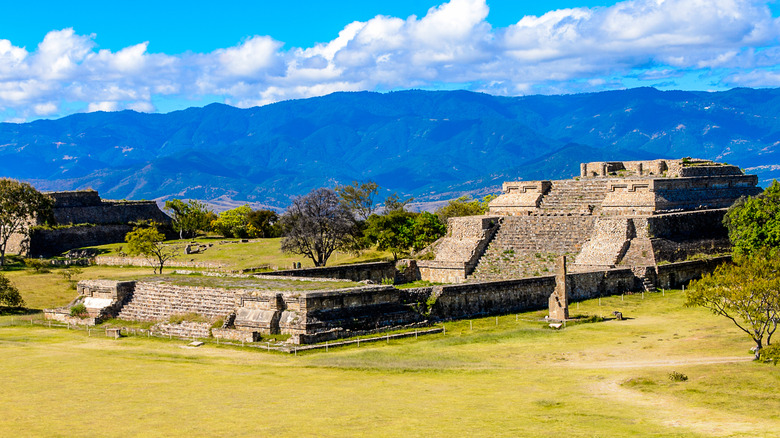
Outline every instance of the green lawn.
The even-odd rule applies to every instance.
[[[749,340],[726,321],[701,309],[683,308],[684,293],[677,292],[604,298],[572,306],[572,314],[609,316],[613,310],[621,310],[629,320],[571,325],[558,332],[538,321],[541,311],[496,317],[446,323],[447,334],[313,352],[296,356],[212,345],[190,350],[183,341],[128,337],[116,340],[72,330],[8,325],[15,316],[0,316],[0,392],[0,429],[5,436],[418,436],[422,437],[481,436],[780,436],[780,368],[750,361]],[[688,375],[688,382],[672,382],[666,377],[672,370]]]
[[[242,243],[237,239],[227,239],[219,237],[197,238],[194,242],[213,245],[200,254],[184,254],[184,246],[194,240],[175,240],[166,242],[180,247],[180,255],[174,260],[183,261],[214,262],[223,264],[229,269],[248,269],[268,266],[272,269],[291,269],[293,262],[300,262],[303,267],[314,267],[313,262],[309,259],[302,256],[282,253],[280,249],[281,238],[253,239],[246,243]],[[368,250],[355,257],[354,254],[335,252],[328,261],[328,266],[343,264],[388,260],[392,260],[392,254],[384,251]],[[122,243],[93,247],[100,251],[102,255],[117,256],[120,249],[127,251],[127,245]]]

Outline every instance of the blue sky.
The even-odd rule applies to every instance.
[[[216,102],[246,107],[343,91],[367,90],[382,91],[411,88],[438,89],[465,89],[503,95],[574,93],[646,86],[668,89],[722,90],[739,86],[780,87],[780,9],[775,1],[728,0],[524,1],[503,0],[397,1],[388,2],[343,1],[202,1],[174,2],[138,0],[131,2],[80,1],[20,2],[4,5],[0,20],[0,121],[20,122],[87,111],[132,109],[149,112],[163,112]]]

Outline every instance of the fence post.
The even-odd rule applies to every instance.
[[[473,324],[471,320],[469,322],[470,326],[470,330],[473,330]]]
[[[496,316],[496,326],[498,326],[498,316]]]

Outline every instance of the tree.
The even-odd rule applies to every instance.
[[[0,305],[15,307],[23,306],[25,304],[23,299],[17,288],[12,284],[8,278],[1,274],[0,275]]]
[[[759,359],[765,340],[767,345],[771,345],[771,338],[775,331],[780,320],[780,263],[778,251],[761,250],[750,257],[739,256],[734,264],[722,264],[711,274],[704,275],[700,280],[692,282],[687,292],[687,306],[700,306],[710,309],[713,313],[727,317],[741,330],[750,336],[755,343],[755,358]]]
[[[249,220],[249,216],[252,210],[247,204],[234,209],[225,211],[219,214],[217,219],[211,222],[211,226],[213,230],[225,237],[230,237],[243,238],[250,237]]]
[[[128,253],[132,255],[142,255],[147,258],[154,268],[154,273],[162,274],[163,268],[166,262],[176,257],[179,253],[178,248],[163,243],[165,236],[153,227],[137,227],[125,236],[125,240],[128,244]]]
[[[435,213],[443,224],[446,224],[450,217],[458,217],[465,216],[482,215],[487,213],[489,206],[489,202],[495,199],[496,195],[489,195],[482,198],[481,200],[473,199],[469,196],[465,196],[452,200],[446,205],[437,209]]]
[[[210,212],[206,205],[196,200],[188,200],[185,204],[184,200],[174,199],[165,202],[165,210],[171,213],[172,216],[174,229],[179,232],[179,238],[183,239],[185,234],[189,237],[194,237],[198,230],[206,230],[210,225],[208,213]]]
[[[360,183],[353,181],[351,185],[339,186],[335,189],[345,207],[355,214],[359,219],[366,220],[375,211],[374,199],[379,187],[375,182],[371,181]]]
[[[429,245],[446,233],[446,227],[438,219],[436,215],[427,212],[419,213],[413,213],[400,210],[393,210],[381,215],[372,215],[366,222],[365,234],[367,239],[377,245],[377,249],[391,251],[395,261],[400,254],[413,250],[418,251]]]
[[[422,212],[415,217],[412,232],[413,239],[412,246],[415,251],[420,251],[434,242],[446,234],[447,229],[446,224],[441,222],[437,215],[427,212]]]
[[[730,238],[736,255],[750,255],[764,248],[780,248],[780,184],[776,179],[765,191],[757,196],[748,198],[740,198],[729,210],[724,218],[724,222],[728,229]]]
[[[377,249],[384,251],[390,251],[393,255],[394,260],[397,260],[399,254],[407,251],[413,244],[413,239],[412,230],[414,226],[414,213],[408,212],[402,210],[392,210],[380,215],[375,214],[369,217],[366,223],[365,235],[368,240],[377,245]]]
[[[248,223],[248,229],[251,230],[250,237],[272,238],[281,236],[281,226],[279,222],[279,215],[275,212],[271,210],[253,210],[247,215]]]
[[[42,194],[29,184],[6,178],[1,178],[0,183],[0,267],[5,266],[5,255],[8,242],[13,234],[28,235],[30,228],[36,221],[47,222],[53,221],[50,216],[53,203],[52,199]]]
[[[384,211],[385,213],[393,211],[404,211],[407,204],[408,204],[414,201],[413,197],[408,198],[402,201],[396,192],[386,197],[384,204]]]
[[[354,219],[350,211],[340,201],[334,189],[321,188],[314,190],[305,196],[296,198],[281,218],[283,233],[281,248],[284,252],[303,255],[310,258],[316,266],[324,266],[334,251],[347,247],[354,236]]]

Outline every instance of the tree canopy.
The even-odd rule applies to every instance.
[[[750,255],[764,248],[780,248],[780,183],[775,180],[765,191],[757,196],[738,200],[728,211],[724,220],[729,232],[729,237],[731,241],[736,255]]]
[[[366,220],[376,210],[374,199],[378,191],[378,187],[377,183],[370,181],[360,183],[354,180],[350,185],[338,186],[335,189],[345,207],[352,212],[359,220]]]
[[[453,200],[450,200],[448,204],[435,210],[435,213],[443,224],[447,224],[449,218],[454,217],[480,215],[486,214],[489,208],[488,203],[497,197],[494,195],[489,195],[484,197],[480,200],[471,198],[470,196],[463,196]]]
[[[0,267],[5,266],[5,255],[8,243],[12,235],[16,234],[27,235],[31,226],[37,222],[54,222],[51,218],[51,211],[53,204],[53,200],[39,192],[29,184],[11,179],[4,178],[0,180]]]
[[[687,305],[701,306],[710,309],[713,313],[727,317],[741,330],[751,337],[755,344],[755,354],[758,359],[764,346],[771,344],[771,338],[775,331],[780,320],[780,257],[780,252],[776,250],[772,252],[764,249],[749,256],[739,256],[734,264],[728,263],[721,265],[711,274],[706,274],[701,279],[691,283],[687,292]]]
[[[279,217],[274,211],[268,210],[253,210],[247,204],[233,209],[220,213],[216,219],[211,222],[211,226],[214,231],[226,237],[245,238],[268,237],[279,237],[281,234],[281,228],[279,222]]]
[[[185,202],[179,199],[167,200],[164,207],[172,216],[174,229],[179,233],[180,239],[186,237],[194,237],[197,231],[204,231],[208,229],[210,225],[209,217],[208,213],[210,212],[206,205],[196,200],[189,200]]]
[[[162,274],[163,268],[166,262],[174,258],[178,255],[178,248],[172,245],[168,245],[164,244],[165,236],[154,227],[137,227],[125,236],[125,240],[128,244],[128,253],[132,255],[141,255],[147,258],[154,268],[154,273]]]
[[[426,247],[445,234],[446,226],[440,222],[437,216],[428,212],[418,213],[407,212],[402,209],[388,211],[381,215],[372,214],[366,222],[365,236],[369,241],[376,244],[378,249],[392,252],[395,261],[400,254],[413,250],[418,251]]]
[[[352,214],[341,201],[334,190],[325,188],[319,188],[302,197],[296,198],[281,218],[283,233],[281,247],[284,252],[303,255],[311,259],[316,266],[324,266],[334,251],[341,249],[348,248],[355,235],[355,222]]]

